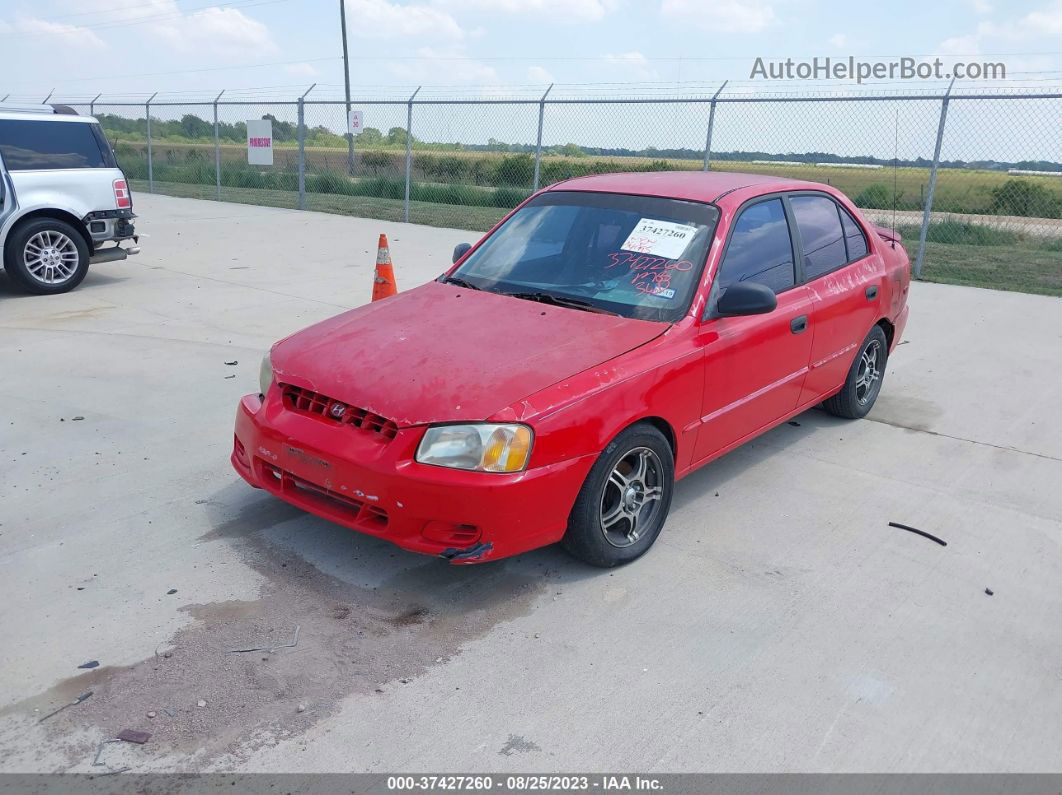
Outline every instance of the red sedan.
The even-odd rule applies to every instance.
[[[476,244],[455,249],[455,265],[436,281],[318,323],[277,343],[263,362],[260,394],[246,395],[238,407],[232,465],[248,482],[310,512],[414,551],[465,563],[493,560],[556,542],[587,563],[609,567],[635,559],[652,545],[666,522],[676,479],[818,403],[842,418],[865,417],[879,393],[887,360],[906,324],[910,265],[897,236],[868,222],[845,196],[828,185],[737,173],[668,172],[595,176],[562,182],[532,196]]]

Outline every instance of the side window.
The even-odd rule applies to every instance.
[[[7,167],[10,171],[29,170],[103,168],[110,166],[110,152],[104,153],[91,124],[82,122],[9,119],[0,119],[0,149]]]
[[[848,259],[837,206],[830,198],[804,195],[791,197],[790,202],[803,247],[805,276],[808,282],[844,265]]]
[[[850,263],[867,255],[868,251],[867,241],[861,229],[852,216],[843,207],[839,207],[847,251],[847,258]]]
[[[795,285],[794,266],[790,233],[781,199],[773,199],[752,205],[741,212],[734,224],[734,228],[716,279],[722,288],[741,281],[750,281],[764,284],[779,293]]]

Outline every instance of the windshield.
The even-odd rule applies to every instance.
[[[448,277],[469,287],[639,319],[674,322],[686,312],[701,275],[719,211],[713,206],[689,201],[618,194],[556,191],[542,194],[516,212]]]

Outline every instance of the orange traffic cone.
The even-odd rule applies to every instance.
[[[389,250],[388,241],[385,234],[380,234],[378,248],[378,252],[372,292],[372,301],[380,300],[397,294],[397,288]]]

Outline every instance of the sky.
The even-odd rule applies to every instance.
[[[421,97],[538,97],[554,82],[552,97],[710,95],[726,80],[726,93],[942,90],[940,81],[873,80],[860,88],[848,81],[766,81],[749,79],[757,56],[768,62],[828,57],[886,61],[908,56],[923,60],[1003,62],[1009,78],[993,87],[1062,90],[1062,0],[953,0],[868,3],[802,0],[346,0],[353,98],[406,97],[422,84]],[[16,101],[40,102],[54,89],[51,101],[142,101],[158,91],[157,101],[210,100],[224,89],[227,100],[293,100],[315,83],[310,99],[337,99],[343,96],[339,0],[0,0],[0,51],[5,53],[0,93]],[[779,114],[764,106],[731,106],[719,121],[720,147],[772,151],[826,151],[929,157],[940,103],[897,106],[886,104],[838,117],[836,106],[794,106]],[[551,108],[545,139],[602,145],[703,146],[707,109],[645,106],[596,112],[591,108]],[[948,139],[956,157],[1015,159],[1043,154],[1062,160],[1058,104],[1037,106],[997,108],[968,119],[966,134]],[[535,108],[500,107],[418,110],[420,128],[429,140],[534,140]],[[382,128],[404,124],[404,108],[367,107],[366,125]],[[344,116],[319,107],[310,122],[340,129]],[[961,121],[965,111],[956,103],[952,112]],[[235,119],[251,114],[232,110]]]
[[[748,79],[756,57],[771,59],[917,57],[1003,61],[1012,83],[1062,83],[1062,0],[945,0],[934,2],[855,3],[818,0],[346,0],[352,79],[355,96],[398,95],[407,87],[426,84],[425,92],[467,94],[472,89],[497,93],[535,93],[556,82],[572,93],[631,91],[633,84],[681,84],[684,90],[710,93],[711,85],[729,79],[731,91],[784,88]],[[211,4],[206,0],[0,0],[0,50],[11,53],[0,79],[0,94],[42,99],[54,87],[57,97],[139,96],[158,91],[179,96],[210,96],[222,90],[254,97],[293,97],[316,81],[316,98],[342,97],[343,85],[338,0],[238,0]],[[808,81],[783,87],[813,91],[823,85]],[[908,88],[917,84],[886,81],[882,88]]]

